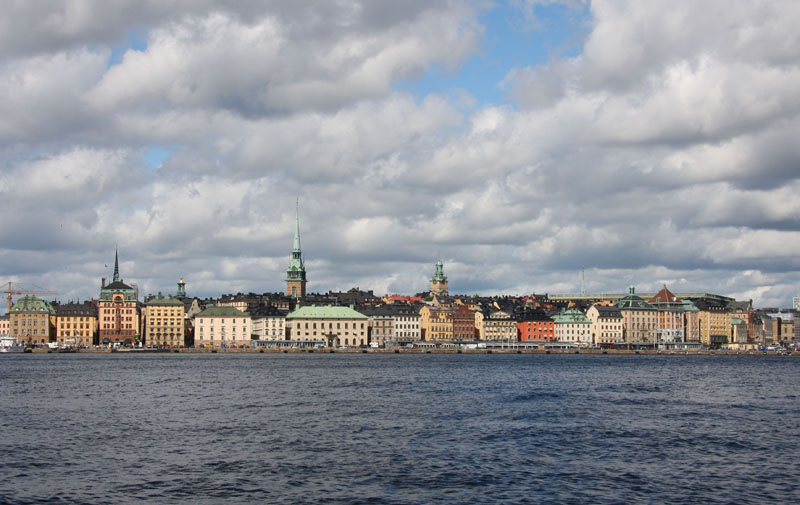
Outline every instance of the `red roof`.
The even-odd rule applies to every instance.
[[[676,297],[672,292],[667,289],[666,284],[663,285],[665,286],[648,301],[650,303],[678,303],[682,301],[682,300]]]

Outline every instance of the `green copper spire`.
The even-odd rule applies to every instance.
[[[306,281],[306,274],[302,258],[302,254],[300,244],[299,211],[299,202],[296,211],[296,217],[294,241],[292,255],[292,259],[289,267],[287,271],[287,281]]]
[[[298,253],[301,251],[300,242],[299,215],[299,199],[296,203],[296,222],[294,240],[293,251]]]
[[[182,276],[180,276],[178,284],[178,287],[177,296],[181,297],[185,297],[185,283]]]

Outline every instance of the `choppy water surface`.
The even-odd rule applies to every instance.
[[[317,355],[0,355],[0,503],[344,503],[711,503],[800,503],[800,360],[791,357],[552,355]]]

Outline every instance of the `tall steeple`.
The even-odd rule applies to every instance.
[[[120,280],[119,272],[118,257],[118,252],[116,247],[115,250],[115,264],[114,268],[113,281],[111,282],[119,282]]]
[[[295,230],[292,257],[287,273],[287,289],[286,294],[296,299],[300,299],[305,296],[306,288],[306,272],[303,263],[302,254],[300,244],[299,209],[299,199],[296,205],[296,209]]]
[[[293,256],[295,253],[299,255],[301,253],[300,240],[299,214],[299,198],[296,202],[296,216],[295,231],[293,249]]]

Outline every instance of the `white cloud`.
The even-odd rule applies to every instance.
[[[661,9],[639,2],[592,2],[593,25],[580,56],[510,71],[502,84],[515,102],[485,106],[461,87],[419,97],[394,90],[396,81],[422,75],[433,65],[453,70],[477,52],[484,33],[478,16],[483,5],[454,1],[375,4],[354,2],[116,2],[15,3],[11,7],[19,26],[0,20],[0,196],[15,209],[1,218],[0,273],[84,297],[95,295],[115,243],[120,245],[127,280],[139,282],[143,291],[170,291],[181,273],[197,294],[281,290],[291,242],[295,197],[300,197],[304,249],[312,290],[360,288],[411,293],[424,290],[437,256],[442,255],[454,290],[486,293],[578,291],[580,267],[586,267],[590,290],[623,292],[629,283],[651,291],[668,281],[673,291],[716,291],[779,306],[800,279],[793,252],[800,246],[798,127],[800,118],[797,6],[792,2],[675,2]],[[109,68],[110,55],[133,34],[147,42],[142,50],[129,49]],[[154,145],[169,152],[161,167],[150,169],[140,159]],[[536,1],[515,4],[530,14]]]

